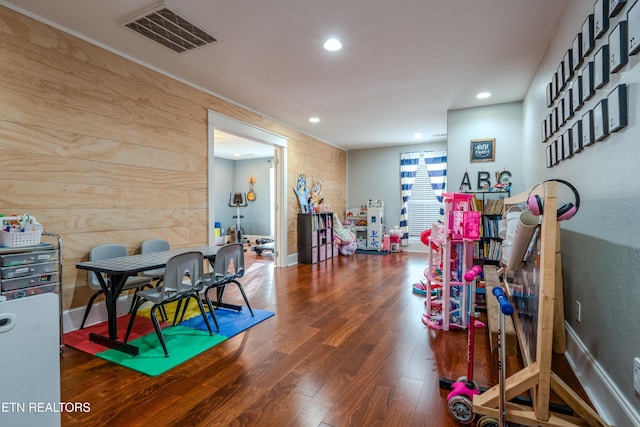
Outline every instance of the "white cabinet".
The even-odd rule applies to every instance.
[[[0,401],[2,405],[0,416],[0,422],[3,426],[22,427],[53,427],[60,426],[61,399],[60,392],[59,315],[59,296],[54,293],[45,293],[26,298],[19,298],[0,302],[0,344],[4,368],[2,374],[2,387],[0,387]]]

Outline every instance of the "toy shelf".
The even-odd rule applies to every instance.
[[[422,322],[429,327],[447,331],[452,328],[467,328],[469,321],[469,286],[462,281],[463,274],[473,266],[473,246],[480,234],[480,214],[470,210],[469,200],[474,196],[461,193],[444,193],[444,223],[433,224],[429,238],[429,263],[426,278],[426,297],[425,306],[428,313],[422,314]]]

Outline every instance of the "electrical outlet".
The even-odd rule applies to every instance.
[[[581,303],[577,300],[576,299],[575,306],[575,320],[576,318],[577,322],[581,322],[582,313],[581,312]]]
[[[640,358],[636,357],[634,360],[634,370],[633,383],[635,391],[640,394]]]

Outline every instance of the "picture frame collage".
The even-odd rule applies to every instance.
[[[547,114],[541,125],[542,142],[546,144],[546,167],[551,168],[563,161],[573,157],[592,144],[606,139],[609,135],[625,128],[628,123],[628,92],[626,83],[615,83],[613,76],[625,69],[631,56],[640,53],[640,0],[638,0],[624,12],[628,0],[597,0],[594,4],[593,13],[586,17],[579,33],[574,37],[571,47],[567,50],[546,87],[546,98]],[[610,19],[621,16],[617,21]]]

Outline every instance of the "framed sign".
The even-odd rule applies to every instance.
[[[479,139],[477,140],[471,140],[470,151],[470,162],[484,162],[495,161],[495,139]]]

